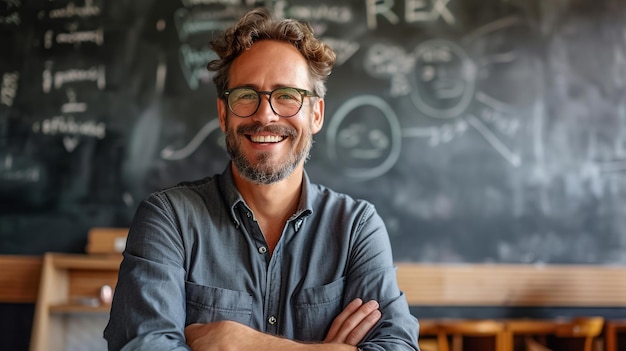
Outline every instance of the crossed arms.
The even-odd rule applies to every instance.
[[[309,350],[355,350],[357,345],[381,317],[377,302],[372,300],[365,303],[360,299],[355,299],[335,318],[323,344],[311,344],[301,343],[259,332],[245,325],[228,321],[203,324],[191,324],[185,328],[185,336],[188,344],[193,351],[234,350],[253,350],[257,351],[282,350],[304,351]]]

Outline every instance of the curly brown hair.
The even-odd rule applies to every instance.
[[[317,96],[324,97],[326,90],[325,84],[336,58],[335,52],[327,45],[315,37],[311,27],[307,24],[293,19],[280,19],[274,20],[268,10],[264,8],[257,8],[248,12],[233,26],[227,29],[221,36],[210,42],[211,47],[219,58],[208,62],[207,70],[216,72],[213,79],[217,89],[218,96],[222,97],[229,84],[229,71],[234,60],[244,51],[248,49],[257,41],[269,39],[287,42],[294,46],[304,56],[308,63],[312,89]]]

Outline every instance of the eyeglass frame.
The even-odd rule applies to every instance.
[[[268,95],[268,102],[273,112],[278,116],[284,118],[290,118],[298,114],[302,108],[304,104],[304,97],[319,97],[317,94],[311,91],[304,89],[286,86],[276,88],[270,91],[260,91],[248,86],[241,86],[228,89],[223,92],[222,96],[225,101],[228,108],[232,113],[241,118],[248,118],[254,115],[258,110],[261,104],[261,95]],[[271,101],[271,95],[276,91],[280,90],[283,89],[292,89],[298,92],[301,96],[300,105],[297,111],[293,114],[289,116],[284,116],[277,113],[274,108]],[[248,89],[254,91],[258,96],[258,101],[257,106],[251,114],[246,116],[241,116],[234,112],[230,104],[229,99],[229,95],[234,91],[239,89]]]

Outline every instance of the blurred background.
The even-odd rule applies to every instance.
[[[324,129],[319,133],[306,168],[312,180],[374,203],[387,224],[396,261],[400,263],[626,265],[626,2],[618,0],[480,0],[210,1],[0,0],[0,255],[40,256],[47,252],[84,253],[90,227],[128,227],[139,201],[152,191],[221,172],[228,161],[217,120],[214,88],[205,64],[215,57],[207,42],[251,7],[266,6],[277,16],[297,18],[309,22],[317,34],[334,48],[339,56],[328,83]],[[2,303],[0,307],[1,337],[14,340],[15,350],[27,347],[34,305]],[[492,314],[488,309],[430,310],[425,306],[425,315]],[[601,313],[623,315],[623,308]]]

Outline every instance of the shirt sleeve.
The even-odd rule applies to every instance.
[[[387,231],[382,219],[375,210],[374,205],[368,204],[363,212],[353,235],[353,244],[349,260],[349,271],[347,275],[346,294],[346,302],[358,297],[365,301],[372,300],[378,301],[382,314],[381,319],[358,346],[362,351],[379,350],[419,350],[417,343],[419,325],[417,319],[411,315],[405,295],[399,290],[396,274],[396,268],[393,263],[391,247]]]
[[[175,219],[166,209],[166,199],[156,193],[140,204],[129,232],[112,304],[109,322],[104,332],[104,336],[108,343],[109,350],[190,350],[186,344],[184,335],[185,317],[185,275],[183,247]]]

